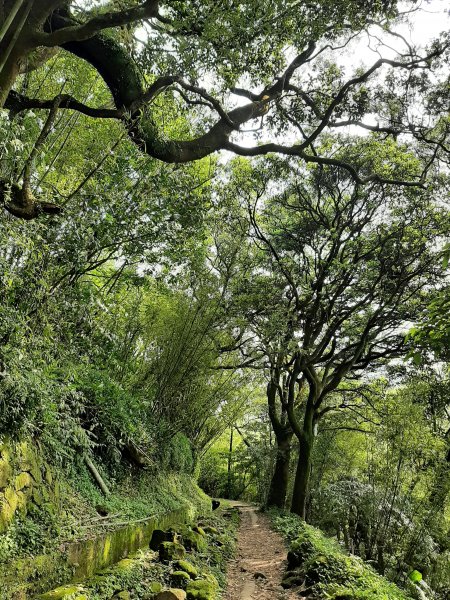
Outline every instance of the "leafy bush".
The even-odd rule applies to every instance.
[[[358,557],[346,555],[336,540],[327,537],[319,530],[307,524],[298,517],[278,512],[271,511],[272,520],[276,529],[281,532],[291,543],[288,559],[288,569],[304,581],[306,586],[310,588],[313,595],[325,599],[406,600],[412,598],[408,594],[386,579],[378,574],[368,565]]]
[[[168,455],[168,467],[172,470],[183,473],[192,473],[194,466],[194,461],[190,442],[184,434],[179,433],[171,439]]]

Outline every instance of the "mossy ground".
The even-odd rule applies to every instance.
[[[290,579],[291,583],[302,584],[309,589],[312,597],[327,600],[412,600],[410,595],[380,575],[371,567],[357,557],[347,555],[335,539],[328,538],[319,530],[305,523],[296,516],[274,511],[269,511],[275,529],[281,532],[290,543],[290,549],[288,557],[288,570],[286,579]]]

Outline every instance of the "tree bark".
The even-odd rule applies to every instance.
[[[291,512],[299,515],[302,519],[306,520],[306,509],[309,490],[309,485],[312,460],[313,436],[312,432],[307,432],[303,431],[299,440],[299,456],[298,460],[291,507]]]
[[[267,395],[269,415],[273,431],[277,441],[277,449],[275,467],[272,477],[267,502],[267,506],[275,506],[283,509],[285,506],[290,473],[289,470],[290,463],[291,443],[293,435],[293,431],[288,421],[283,398],[278,397],[281,405],[281,410],[277,409],[277,394],[282,394],[280,385],[281,383],[280,371],[276,368],[272,372],[270,380],[267,387]]]
[[[285,508],[286,499],[289,481],[289,471],[291,451],[291,443],[293,435],[293,431],[289,430],[276,434],[277,444],[277,449],[275,467],[270,486],[267,502],[267,506],[274,506],[282,509]]]
[[[228,455],[227,478],[227,493],[226,491],[227,498],[231,499],[232,495],[232,464],[233,442],[233,436],[234,426],[231,426],[230,430],[230,434],[229,451]]]

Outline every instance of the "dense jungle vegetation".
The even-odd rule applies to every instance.
[[[31,441],[62,480],[64,519],[47,503],[18,512],[12,525],[6,519],[12,500],[0,503],[0,563],[49,548],[55,539],[77,538],[86,515],[115,514],[120,522],[175,508],[183,493],[194,506],[205,501],[193,480],[210,496],[246,500],[294,514],[279,526],[291,540],[300,529],[339,563],[341,549],[362,558],[388,580],[423,599],[445,600],[450,592],[450,318],[449,281],[450,23],[445,2],[244,0],[109,0],[2,0],[0,14],[0,492],[7,489],[5,445]],[[425,40],[419,22],[427,10],[440,13],[443,31]]]

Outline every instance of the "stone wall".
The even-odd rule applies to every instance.
[[[7,440],[0,443],[0,533],[5,533],[13,521],[17,514],[26,515],[27,511],[32,503],[45,508],[50,512],[57,514],[60,509],[59,485],[54,476],[52,470],[39,455],[38,449],[28,442],[13,443]]]
[[[0,600],[31,600],[38,594],[60,585],[80,582],[93,575],[96,571],[109,566],[134,553],[141,548],[148,546],[154,529],[165,529],[172,525],[184,523],[192,520],[195,515],[189,507],[180,509],[119,528],[111,532],[90,539],[68,544],[57,553],[18,560],[2,566],[0,570]]]

